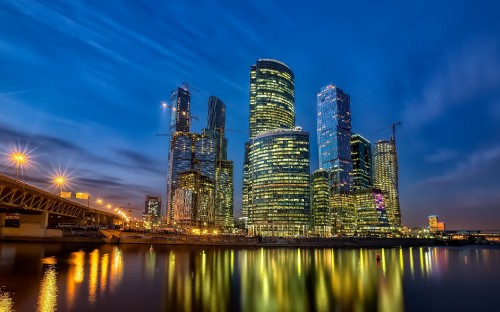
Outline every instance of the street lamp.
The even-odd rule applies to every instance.
[[[29,155],[24,152],[16,148],[10,153],[10,159],[14,164],[16,168],[16,179],[18,179],[19,172],[19,168],[23,169],[22,168],[29,163]]]
[[[55,188],[59,188],[60,192],[61,193],[69,181],[67,177],[63,174],[55,174],[57,175],[53,176],[52,183],[57,187]]]

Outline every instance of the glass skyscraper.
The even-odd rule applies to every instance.
[[[353,183],[352,188],[355,190],[370,188],[373,186],[372,181],[372,158],[371,143],[366,139],[362,136],[358,134],[352,134],[351,139],[351,155],[353,167],[352,176],[352,181]]]
[[[310,209],[310,173],[309,150],[309,134],[298,129],[278,129],[262,132],[251,140],[249,152],[249,171],[250,183],[248,196],[249,206],[249,235],[255,235],[278,236],[305,235],[308,224]]]
[[[207,128],[210,130],[215,130],[220,131],[224,136],[225,120],[225,114],[226,110],[225,105],[218,97],[211,95],[208,100],[208,113]]]
[[[351,150],[350,142],[351,140],[351,125],[350,102],[350,97],[334,85],[330,84],[321,89],[317,96],[317,136],[319,151],[319,162],[320,168],[332,171],[332,179],[334,191],[341,192],[348,192],[351,187],[351,179],[350,175],[352,171]]]
[[[190,132],[191,119],[190,114],[190,92],[187,88],[179,87],[173,91],[170,99],[171,105],[171,118],[170,122],[169,131],[172,133],[176,131],[186,132]]]
[[[294,75],[290,68],[285,64],[279,61],[271,59],[260,59],[250,68],[250,122],[249,126],[251,139],[261,132],[279,128],[292,129],[295,125],[294,102]]]
[[[376,142],[374,154],[374,169],[373,173],[374,177],[374,187],[383,191],[387,192],[386,203],[387,213],[390,226],[394,228],[399,228],[401,225],[401,217],[399,200],[398,181],[398,158],[394,141],[392,138],[388,141],[384,140]]]
[[[220,99],[215,96],[210,96],[208,100],[208,109],[207,128],[203,130],[203,134],[213,139],[215,143],[216,155],[215,178],[215,182],[214,186],[215,190],[215,226],[221,228],[228,228],[233,226],[233,195],[234,191],[233,184],[233,161],[227,160],[227,140],[225,136],[225,114],[226,110],[225,105]]]

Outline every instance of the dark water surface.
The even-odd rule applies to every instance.
[[[242,311],[500,311],[500,248],[476,247],[441,247],[366,249],[249,248],[183,247],[155,246],[153,251],[146,245],[96,245],[8,243],[0,243],[0,311]],[[380,254],[380,261],[375,260]]]

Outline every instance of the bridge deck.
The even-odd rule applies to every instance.
[[[9,177],[0,173],[0,209],[16,211],[31,211],[46,212],[59,215],[71,217],[82,217],[88,213],[105,216],[115,219],[123,219],[120,215],[113,213],[89,207],[58,196],[29,184],[23,182]]]

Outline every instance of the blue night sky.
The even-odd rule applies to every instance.
[[[221,98],[227,106],[227,129],[248,131],[249,103],[249,68],[258,58],[274,58],[285,62],[295,73],[296,123],[311,133],[311,170],[318,168],[316,136],[316,94],[322,86],[332,82],[350,95],[353,129],[373,142],[390,137],[390,129],[378,131],[396,121],[403,122],[397,133],[400,168],[400,190],[403,224],[423,227],[429,214],[438,214],[448,229],[500,229],[500,33],[499,4],[494,1],[261,1],[5,1],[0,1],[0,143],[4,155],[13,144],[28,148],[35,163],[24,171],[24,179],[45,188],[50,186],[50,174],[59,169],[72,173],[72,190],[91,193],[117,205],[144,208],[144,194],[165,194],[168,144],[167,138],[154,135],[167,132],[168,113],[159,104],[184,80],[197,89],[192,91],[192,113],[201,120],[194,122],[194,131],[200,131],[206,124],[207,98],[212,94]],[[229,158],[235,161],[235,214],[240,215],[243,147],[249,135],[228,131]],[[15,171],[3,154],[0,171],[13,175]]]

